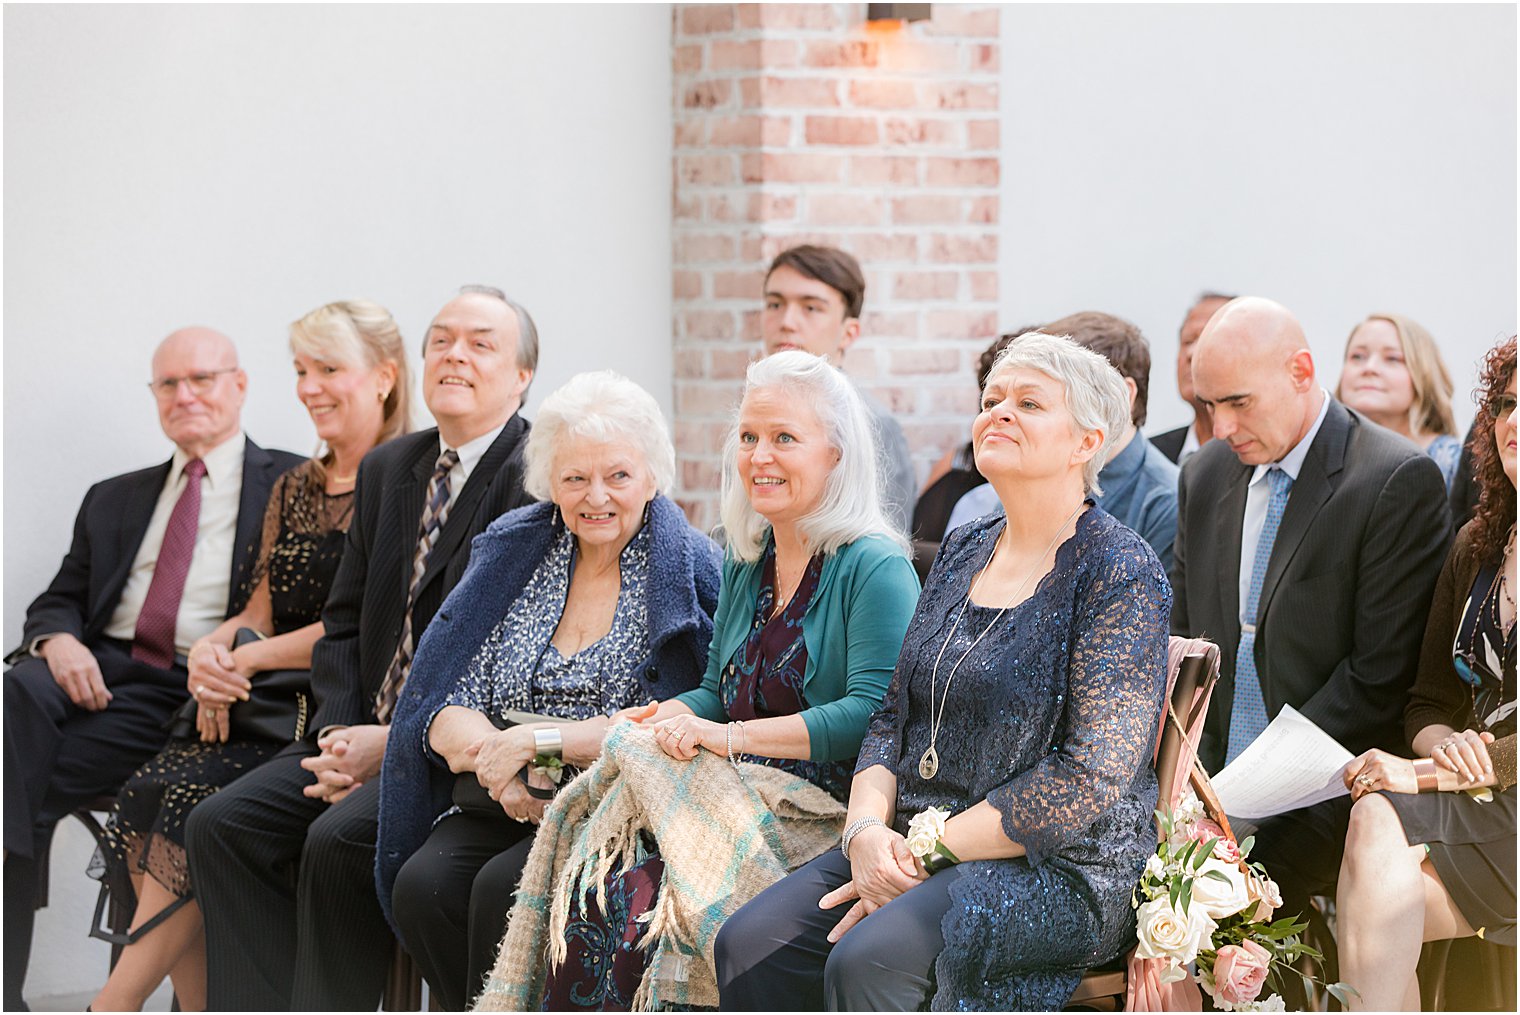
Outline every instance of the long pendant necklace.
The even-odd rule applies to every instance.
[[[1006,525],[986,563],[971,584],[961,604],[951,628],[938,654],[931,670],[930,721],[931,743],[921,756],[918,768],[920,776],[927,781],[937,777],[940,761],[937,751],[937,736],[943,720],[950,687],[961,664],[985,637],[1020,595],[1038,570],[1069,524],[1084,505],[1084,500],[1067,517],[1016,590],[951,668],[943,693],[937,693],[937,674],[941,661],[965,614],[975,588],[990,568],[1003,535],[1008,531]],[[936,715],[936,697],[939,701]]]

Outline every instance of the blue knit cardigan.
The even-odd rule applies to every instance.
[[[396,706],[382,768],[375,878],[381,905],[392,926],[391,893],[399,868],[425,841],[436,818],[449,806],[455,775],[426,756],[423,745],[429,723],[457,685],[461,673],[509,609],[562,530],[549,503],[535,503],[504,514],[473,540],[467,571],[434,616],[418,645],[411,671]],[[690,526],[679,507],[661,494],[650,505],[648,613],[650,655],[636,667],[645,699],[665,699],[697,686],[705,670],[719,588],[721,555],[713,541]]]

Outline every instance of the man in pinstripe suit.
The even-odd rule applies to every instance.
[[[1200,761],[1214,773],[1288,703],[1355,754],[1374,746],[1403,753],[1402,720],[1431,597],[1451,533],[1440,469],[1416,446],[1337,403],[1319,384],[1302,329],[1287,309],[1269,300],[1241,297],[1217,311],[1199,341],[1192,366],[1197,397],[1212,410],[1214,438],[1189,459],[1181,472],[1173,572],[1175,633],[1214,639],[1222,649],[1222,672],[1200,744]],[[1349,797],[1264,821],[1254,853],[1283,888],[1287,915],[1304,909],[1309,895],[1333,891],[1349,815]],[[1249,617],[1244,607],[1254,594],[1258,605]],[[1273,490],[1287,493],[1272,507]]]
[[[209,1008],[215,1010],[374,1009],[379,1001],[393,940],[375,897],[373,874],[379,779],[389,712],[409,667],[412,650],[432,616],[464,571],[472,538],[501,513],[524,503],[520,455],[528,425],[517,413],[537,362],[537,335],[528,313],[496,290],[468,286],[436,315],[424,341],[423,396],[439,427],[388,442],[367,456],[360,468],[346,549],[323,615],[325,635],[313,650],[314,738],[294,744],[194,810],[187,831],[192,876],[205,920]]]

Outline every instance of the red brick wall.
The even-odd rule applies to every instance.
[[[675,433],[681,469],[677,497],[698,526],[715,522],[720,443],[748,361],[759,353],[759,314],[764,267],[777,252],[802,241],[835,244],[856,254],[868,281],[861,339],[848,353],[844,369],[899,414],[922,477],[944,449],[966,438],[975,403],[973,363],[998,330],[999,12],[992,6],[934,4],[932,21],[866,27],[864,4],[716,4],[677,6],[673,12],[674,127],[673,210]]]

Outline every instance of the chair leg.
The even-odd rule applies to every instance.
[[[421,1011],[421,977],[416,965],[398,940],[395,944],[382,1002],[382,1011]]]

